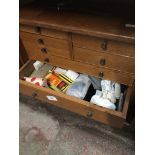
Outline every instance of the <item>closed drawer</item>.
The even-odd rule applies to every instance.
[[[29,42],[24,43],[26,42],[23,43],[28,55],[28,57],[34,60],[40,60],[44,61],[46,58],[50,57],[50,56],[49,52],[45,52],[47,51],[46,48],[43,47],[43,48],[36,46],[36,44],[33,44]]]
[[[66,40],[57,39],[44,36],[35,34],[28,33],[24,32],[20,32],[20,36],[24,46],[30,58],[34,59],[38,59],[41,55],[49,56],[50,55],[54,55],[66,58],[71,58],[71,54],[70,49],[69,42]]]
[[[68,58],[66,57],[70,57],[70,49],[69,42],[66,40],[57,39],[48,37],[42,36],[43,42],[44,40],[44,45],[48,48],[49,52],[53,55],[65,57]],[[53,49],[57,49],[57,52],[54,52]]]
[[[74,60],[76,61],[80,61],[86,63],[87,63],[98,66],[99,67],[106,67],[118,70],[125,72],[134,73],[134,58],[126,57],[115,55],[105,53],[95,52],[91,50],[86,50],[88,49],[74,47]]]
[[[52,29],[44,28],[37,26],[28,25],[20,24],[20,31],[28,32],[32,33],[41,34],[47,36],[54,37],[52,38],[64,39],[68,40],[69,36],[67,32],[64,32],[57,30]]]
[[[20,31],[32,33],[39,34],[41,33],[41,28],[40,27],[28,25],[20,24],[19,28],[20,30]]]
[[[49,36],[55,38],[68,40],[69,38],[69,36],[67,32],[63,32],[58,30],[51,29],[43,28],[41,30],[41,34],[47,36]]]
[[[135,49],[133,44],[125,43],[124,43],[117,41],[107,40],[103,38],[104,39],[100,38],[92,37],[81,35],[73,34],[72,38],[73,40],[73,45],[78,47],[82,47],[87,49],[94,50],[101,52],[104,52],[114,54],[130,57],[135,57]]]
[[[39,99],[48,103],[68,110],[79,114],[84,116],[98,121],[109,125],[115,127],[122,127],[125,120],[128,108],[130,93],[131,93],[131,89],[129,86],[128,88],[124,103],[123,108],[121,112],[112,110],[106,108],[91,104],[89,102],[73,97],[65,95],[66,94],[56,92],[50,89],[34,85],[30,83],[26,82],[22,80],[19,80],[19,82],[20,88],[19,86],[20,93],[25,94],[23,95],[31,96],[37,99]],[[20,70],[20,77],[27,76],[28,76],[32,73],[34,69],[32,65],[33,62],[32,61],[28,61]],[[52,97],[52,101],[51,98],[49,101],[48,96]],[[54,97],[54,101],[53,99]]]

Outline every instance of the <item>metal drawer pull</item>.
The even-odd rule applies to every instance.
[[[47,53],[47,49],[45,48],[41,48],[41,50],[43,53]]]
[[[101,59],[100,61],[100,65],[103,65],[101,66],[105,65],[106,61],[105,59]]]
[[[49,62],[49,59],[47,58],[44,59],[45,62]]]
[[[33,99],[34,98],[37,96],[37,92],[33,92],[32,95]]]
[[[41,28],[39,27],[35,27],[35,32],[37,33],[41,33]]]
[[[104,40],[101,44],[101,48],[104,50],[107,50],[107,40]]]
[[[89,111],[87,114],[87,117],[92,117],[93,115],[93,113]]]
[[[44,43],[43,39],[39,39],[36,41],[40,44],[44,44]]]
[[[99,74],[99,77],[103,77],[104,75],[103,71],[102,73],[101,71]]]

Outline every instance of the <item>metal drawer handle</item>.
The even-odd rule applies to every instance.
[[[102,73],[101,71],[99,74],[99,77],[103,77],[104,75],[103,71]]]
[[[100,65],[103,65],[101,66],[105,65],[106,61],[105,59],[101,59],[100,61]]]
[[[41,48],[41,52],[46,53],[47,53],[47,49],[45,48]]]
[[[103,50],[107,50],[107,40],[103,40],[102,44],[101,42],[101,47]]]
[[[34,98],[37,96],[37,92],[33,92],[32,95],[33,99]]]
[[[42,40],[41,38],[36,41],[40,44],[44,44],[43,38]]]
[[[45,62],[49,62],[49,59],[47,58],[44,59]]]
[[[91,118],[93,115],[93,113],[89,111],[87,114],[87,117]]]
[[[37,33],[41,33],[41,28],[39,27],[35,27],[35,32]]]

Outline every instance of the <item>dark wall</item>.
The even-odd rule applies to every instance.
[[[29,3],[33,2],[35,0],[19,0],[19,5],[22,6]]]
[[[124,18],[128,21],[132,23],[134,23],[135,17],[135,0],[20,0],[20,6],[30,2],[33,1],[34,1],[42,6],[53,7],[60,6],[58,7],[77,11],[84,12],[96,14],[111,14],[112,16],[116,16]]]

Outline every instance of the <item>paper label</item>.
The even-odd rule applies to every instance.
[[[54,101],[58,101],[56,97],[54,96],[45,96],[49,99],[47,100]]]

